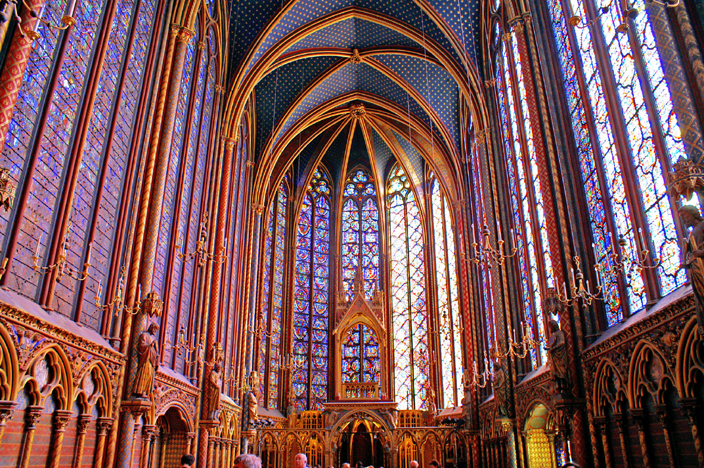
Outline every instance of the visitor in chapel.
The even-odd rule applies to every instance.
[[[251,454],[240,454],[235,458],[233,468],[261,468],[261,462],[260,458],[255,455]]]
[[[184,454],[186,455],[183,455],[180,462],[181,464],[181,468],[188,468],[192,467],[195,463],[195,458],[193,455],[189,454]]]
[[[306,454],[302,453],[299,453],[295,456],[294,461],[294,468],[307,468],[308,466],[308,462]]]

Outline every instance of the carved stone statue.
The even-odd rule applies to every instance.
[[[246,395],[247,415],[248,420],[247,427],[248,429],[252,429],[254,425],[258,422],[258,402],[257,397],[253,391],[249,391]]]
[[[428,389],[427,393],[428,409],[429,409],[428,414],[428,424],[431,426],[435,424],[436,418],[438,413],[437,409],[437,405],[435,401],[435,392],[432,387]]]
[[[158,364],[159,353],[156,334],[158,330],[158,324],[152,323],[147,330],[140,334],[137,344],[137,355],[138,365],[133,390],[133,396],[139,399],[148,399],[153,390],[154,380],[155,375]]]
[[[494,378],[493,383],[494,397],[496,404],[498,414],[502,417],[510,417],[509,407],[510,393],[510,382],[507,374],[501,365],[501,363],[497,361],[494,366]]]
[[[221,366],[220,362],[216,362],[211,371],[206,384],[204,407],[204,419],[213,420],[218,420],[220,408],[220,402],[222,383],[221,370]]]
[[[683,252],[682,267],[689,270],[689,275],[694,295],[696,306],[697,317],[700,333],[704,332],[704,220],[697,207],[689,205],[684,205],[679,210],[680,218],[685,229],[692,229],[687,237]]]
[[[564,332],[560,328],[556,320],[552,319],[549,321],[550,335],[546,348],[549,357],[548,364],[550,370],[557,388],[557,393],[562,393],[569,392],[570,381],[569,374],[569,366],[567,349]]]
[[[252,371],[250,374],[249,381],[249,385],[252,392],[254,392],[256,397],[258,397],[259,392],[260,388],[260,379],[257,371]]]

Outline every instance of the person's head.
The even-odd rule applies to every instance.
[[[434,460],[430,462],[430,467],[435,468],[440,468],[440,465],[438,461]]]
[[[364,466],[362,462],[360,461],[358,461],[356,465],[356,468],[364,468]]]
[[[151,323],[148,328],[148,332],[153,335],[158,331],[159,326],[155,323]]]
[[[299,453],[295,456],[294,461],[294,467],[297,468],[305,468],[307,465],[307,458],[306,454],[302,453]]]
[[[419,466],[418,462],[416,460],[412,460],[410,463],[409,468],[418,468]]]
[[[341,465],[341,468],[351,468],[350,464],[346,462]]]
[[[694,206],[690,205],[682,205],[678,211],[683,224],[688,228],[690,227],[694,227],[698,222],[702,221],[702,216],[698,208]]]
[[[250,454],[240,454],[235,458],[233,468],[261,468],[261,460],[256,455]]]
[[[181,467],[183,468],[188,467],[192,467],[195,463],[195,458],[192,454],[187,454],[182,456],[181,461]]]

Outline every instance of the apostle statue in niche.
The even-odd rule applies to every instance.
[[[510,383],[507,374],[499,361],[495,361],[494,370],[495,368],[493,383],[494,397],[496,404],[498,415],[501,417],[510,417],[509,407],[510,393]]]
[[[250,374],[249,390],[245,395],[245,402],[247,410],[247,423],[245,427],[248,429],[253,429],[255,424],[258,422],[258,397],[260,382],[259,373],[253,370]]]
[[[137,345],[137,355],[138,365],[133,390],[133,396],[139,399],[148,399],[153,391],[154,379],[158,364],[159,353],[156,334],[158,330],[158,325],[154,323],[149,325],[148,329],[140,334]]]
[[[553,377],[555,383],[557,392],[562,394],[568,392],[570,387],[568,355],[564,331],[561,330],[557,321],[553,319],[549,320],[550,336],[546,348],[548,352],[548,365]]]
[[[682,262],[682,267],[688,269],[690,280],[694,294],[698,322],[700,333],[704,333],[704,220],[698,208],[691,205],[684,205],[678,211],[684,228],[687,230],[691,229],[687,237],[682,252],[683,257]]]
[[[206,387],[204,406],[204,419],[211,420],[217,420],[219,415],[222,382],[221,371],[221,365],[218,360],[214,365],[209,375]]]

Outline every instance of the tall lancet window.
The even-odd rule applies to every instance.
[[[391,171],[387,186],[390,229],[389,240],[393,339],[395,391],[399,409],[427,409],[427,389],[430,385],[429,376],[429,357],[428,316],[425,291],[426,285],[423,240],[423,230],[421,216],[410,181],[403,169],[397,164]]]
[[[284,275],[288,188],[285,179],[273,197],[268,216],[268,225],[265,235],[264,258],[264,273],[261,288],[261,313],[259,317],[259,325],[257,330],[259,343],[260,405],[269,408],[276,408],[278,405],[281,368],[281,347],[283,304],[283,283]]]
[[[327,399],[328,365],[329,277],[330,205],[331,190],[328,175],[318,168],[304,197],[297,228],[293,341],[293,358],[294,370],[292,382],[295,399],[296,410],[319,410]]]
[[[553,271],[546,230],[543,195],[536,158],[531,156],[535,154],[535,144],[524,80],[522,60],[515,33],[509,32],[500,45],[496,67],[496,83],[506,159],[506,165],[515,233],[508,242],[510,248],[515,240],[516,244],[524,312],[524,323],[534,339],[545,340],[545,322],[542,312],[542,292],[544,287],[554,287]],[[534,369],[546,362],[545,349],[531,349],[531,362]]]
[[[444,407],[458,406],[462,397],[460,378],[463,372],[462,359],[461,333],[462,327],[459,303],[459,293],[454,234],[450,206],[435,175],[431,173],[430,182],[432,191],[431,200],[433,237],[434,235],[435,263],[434,267],[437,289],[439,347],[442,384],[442,399]]]
[[[377,194],[373,178],[364,170],[359,169],[352,172],[346,180],[343,195],[342,230],[342,275],[343,287],[347,294],[348,300],[352,299],[355,276],[359,264],[362,268],[363,276],[364,292],[367,299],[371,299],[374,290],[378,288],[379,269],[378,222]]]
[[[373,329],[363,324],[358,324],[347,331],[342,347],[342,383],[365,383],[380,382],[380,351],[378,337]]]
[[[656,47],[650,16],[663,7],[653,2],[646,11],[644,0],[631,1],[628,19],[622,10],[623,3],[600,0],[572,0],[569,4],[560,0],[547,0],[548,8],[568,104],[589,211],[596,260],[607,288],[606,325],[611,326],[622,320],[625,311],[636,312],[645,306],[649,294],[655,296],[666,294],[685,283],[685,272],[678,269],[679,261],[676,230],[671,205],[666,194],[665,174],[671,165],[684,155],[684,147],[672,98],[663,74],[663,64]],[[631,259],[644,243],[663,262],[656,272],[659,291],[647,291],[639,274],[632,275],[627,290],[619,292],[615,278],[605,274],[612,266],[610,255],[617,249],[618,236],[624,236],[627,245],[619,254]],[[594,11],[604,11],[594,29],[588,26]],[[668,56],[668,63],[681,67],[679,56],[675,53]],[[635,183],[625,183],[624,174],[635,174]],[[580,21],[574,26],[568,26],[568,18],[574,15]],[[618,145],[618,135],[624,135],[625,145]],[[617,100],[609,101],[606,96],[609,90]],[[620,27],[624,20],[629,24],[627,28]],[[596,130],[592,134],[586,130],[591,127]]]

